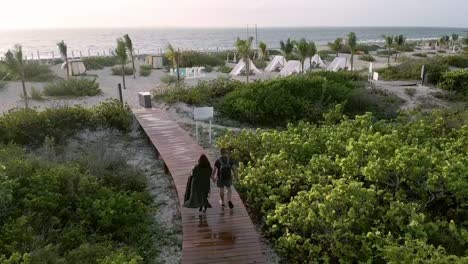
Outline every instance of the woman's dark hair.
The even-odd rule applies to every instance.
[[[204,154],[202,154],[199,159],[198,162],[198,166],[202,168],[211,168],[211,165],[206,155]]]

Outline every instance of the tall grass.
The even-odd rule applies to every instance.
[[[32,82],[45,82],[52,81],[59,77],[52,71],[48,65],[37,63],[39,62],[29,62],[24,65],[25,80]],[[21,79],[14,77],[9,73],[6,67],[0,61],[0,80],[9,81],[17,81]]]
[[[150,75],[152,70],[152,66],[150,65],[140,65],[140,76],[145,76],[145,77]]]
[[[77,97],[86,96],[93,96],[101,94],[102,90],[100,89],[98,84],[95,79],[92,80],[84,78],[69,78],[71,79],[62,80],[50,83],[44,88],[44,94],[50,96],[62,97],[63,96],[73,96]]]
[[[113,75],[121,76],[122,74],[122,70],[121,66],[113,66],[111,70]],[[124,69],[124,74],[127,75],[133,75],[133,68],[131,67],[125,66]]]

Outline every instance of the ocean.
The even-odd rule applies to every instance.
[[[116,39],[124,34],[129,34],[133,41],[135,49],[138,54],[148,54],[157,53],[164,49],[169,43],[180,49],[187,49],[211,51],[232,49],[237,37],[244,38],[251,36],[255,37],[255,28],[205,28],[201,29],[187,28],[153,29],[149,28],[133,29],[116,28],[112,29],[57,29],[35,30],[6,30],[0,31],[0,57],[17,43],[22,44],[26,56],[36,59],[38,55],[42,58],[58,57],[58,51],[56,43],[62,40],[66,42],[69,48],[69,54],[76,57],[85,56],[105,55],[115,48]],[[257,42],[264,41],[269,48],[279,48],[279,42],[288,38],[297,39],[304,38],[322,45],[339,37],[344,37],[351,31],[356,32],[360,42],[378,43],[382,41],[382,35],[392,35],[403,34],[410,40],[421,40],[438,38],[444,35],[449,35],[456,33],[463,37],[468,36],[468,28],[440,28],[418,27],[318,27],[296,28],[259,28],[257,30]]]

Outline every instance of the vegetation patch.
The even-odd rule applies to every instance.
[[[64,97],[67,96],[79,97],[84,96],[94,96],[102,94],[102,90],[99,87],[99,83],[97,83],[96,79],[78,78],[70,78],[62,80],[53,82],[45,86],[44,90],[44,94],[48,96]]]
[[[443,58],[443,61],[449,65],[450,66],[460,68],[468,68],[468,55],[455,55],[453,56],[448,56]]]
[[[466,70],[457,70],[455,71],[450,71],[443,74],[440,80],[439,86],[443,89],[450,91],[453,91],[465,98],[465,99],[468,98],[468,71]]]
[[[34,82],[44,82],[53,81],[59,77],[52,71],[48,65],[42,64],[35,62],[25,63],[24,66],[25,81]],[[0,61],[0,80],[9,81],[17,81],[21,80],[9,74],[9,72],[4,64]]]
[[[218,69],[219,72],[228,74],[229,73],[231,72],[233,68],[226,66],[220,66]]]
[[[405,90],[404,90],[406,95],[408,95],[410,97],[414,97],[417,91],[415,88],[405,88]]]
[[[179,67],[187,67],[210,66],[212,67],[221,66],[225,65],[225,61],[226,57],[222,58],[220,56],[214,55],[208,53],[192,51],[183,51],[185,52],[181,52],[181,55],[179,59]],[[168,60],[167,57],[166,60]]]
[[[359,59],[363,61],[374,62],[375,60],[375,59],[372,55],[368,54],[364,55],[360,55],[359,58]]]
[[[423,65],[425,65],[425,71],[427,75],[427,82],[433,84],[439,83],[440,79],[443,74],[449,70],[449,66],[436,56],[435,58],[420,60],[415,61],[407,58],[402,58],[401,64],[394,66],[390,66],[386,68],[378,70],[380,77],[386,80],[417,80],[421,79],[421,70]]]
[[[146,77],[150,75],[152,70],[152,66],[150,65],[141,65],[140,68],[140,76],[144,76]]]
[[[468,211],[463,205],[468,202],[467,188],[468,158],[466,154],[468,127],[449,123],[454,117],[436,111],[428,116],[411,114],[403,115],[392,121],[375,121],[375,117],[370,113],[351,119],[343,116],[342,107],[338,106],[334,110],[325,114],[324,122],[319,125],[304,123],[289,126],[285,131],[268,130],[244,131],[237,135],[230,133],[218,141],[218,146],[233,149],[233,158],[242,161],[237,189],[263,224],[267,235],[271,237],[278,252],[291,263],[311,263],[318,261],[333,263],[415,263],[466,263],[468,259],[466,248],[468,229],[465,222]]]
[[[423,58],[427,57],[427,53],[413,53],[412,56],[417,57],[423,57]]]
[[[115,66],[111,68],[112,75],[116,75],[121,76],[122,74],[122,67],[120,66]],[[125,66],[123,70],[124,75],[133,75],[133,68],[129,66]]]
[[[111,67],[117,65],[117,58],[114,56],[101,56],[97,57],[87,57],[82,59],[85,66],[87,70],[99,70],[104,68],[105,67]]]

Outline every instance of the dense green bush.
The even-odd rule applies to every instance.
[[[447,53],[447,51],[445,50],[439,50],[436,52],[441,53]]]
[[[130,113],[128,107],[122,107],[119,101],[111,100],[88,109],[80,106],[69,107],[65,107],[58,109],[47,109],[43,111],[39,111],[32,109],[17,109],[4,113],[0,118],[0,143],[7,143],[12,142],[22,145],[31,144],[36,145],[42,143],[46,137],[51,137],[60,140],[73,133],[78,129],[84,128],[115,127],[124,130],[130,129],[132,118]]]
[[[226,66],[220,66],[218,69],[219,72],[224,73],[229,73],[231,72],[233,68]]]
[[[118,75],[118,76],[122,75],[122,67],[119,65],[111,68],[112,75]],[[124,69],[124,74],[127,75],[133,75],[133,68],[129,66],[125,66]]]
[[[117,61],[116,57],[112,56],[101,56],[99,57],[87,57],[82,59],[84,63],[87,70],[97,70],[102,69],[105,67],[111,67],[116,65]]]
[[[266,61],[262,61],[256,60],[255,62],[254,60],[254,65],[259,69],[263,69],[267,67],[267,63]]]
[[[296,122],[302,120],[317,122],[321,120],[324,112],[337,103],[342,103],[353,97],[356,104],[361,106],[355,112],[362,113],[378,107],[363,100],[358,100],[369,93],[359,81],[364,78],[356,72],[315,72],[310,74],[257,82],[247,84],[243,84],[233,91],[227,94],[219,104],[218,109],[221,115],[237,121],[248,123],[253,125],[274,126],[283,126],[290,122]],[[353,90],[360,90],[359,94]]]
[[[423,58],[427,57],[427,53],[413,53],[412,56],[419,57],[425,57]]]
[[[199,82],[196,86],[192,87],[170,87],[164,90],[160,91],[155,91],[155,97],[163,100],[168,103],[184,102],[190,105],[205,106],[212,106],[217,104],[221,98],[238,87],[241,86],[240,82],[225,78],[219,78],[214,80],[208,81],[203,81]]]
[[[448,65],[459,68],[468,68],[468,56],[466,55],[456,55],[452,56],[448,56],[443,58],[443,62],[444,60]]]
[[[375,60],[375,59],[372,55],[366,54],[368,55],[361,55],[359,56],[359,60],[371,62],[374,62]]]
[[[48,96],[59,96],[57,97],[66,96],[74,96],[78,97],[83,96],[93,96],[98,95],[102,93],[102,91],[99,87],[99,83],[96,82],[96,79],[78,78],[69,78],[62,80],[57,81],[47,84],[44,88],[44,94]]]
[[[466,143],[468,139],[468,125],[452,127],[447,121],[451,118],[436,111],[427,118],[412,114],[390,121],[375,121],[372,115],[368,114],[351,119],[343,116],[338,106],[335,111],[327,113],[324,123],[318,126],[305,123],[289,126],[286,131],[244,131],[238,135],[228,134],[218,141],[219,146],[233,149],[233,157],[243,162],[239,176],[238,188],[246,202],[264,225],[265,231],[273,240],[277,251],[291,263],[468,263],[468,253],[466,249],[468,239],[467,210],[468,166]]]
[[[2,197],[0,204],[0,259],[28,254],[32,263],[115,263],[101,261],[105,259],[113,260],[115,254],[122,254],[125,259],[141,260],[134,264],[141,263],[144,257],[148,262],[155,255],[151,238],[152,228],[150,197],[144,190],[133,190],[123,185],[117,185],[105,180],[99,175],[92,175],[85,168],[73,163],[56,163],[48,159],[47,163],[39,162],[29,155],[27,156],[20,147],[12,145],[0,145],[0,193]],[[106,172],[110,175],[119,172],[110,166]],[[134,171],[126,177],[132,177],[138,172]],[[121,165],[120,169],[128,165]]]
[[[26,81],[35,82],[44,82],[51,81],[59,77],[52,71],[48,65],[35,62],[28,62],[30,63],[25,63],[24,67],[25,79]],[[17,81],[18,79],[11,78],[14,76],[8,75],[8,71],[4,65],[0,61],[0,80],[9,81]]]
[[[146,77],[150,75],[152,70],[152,66],[150,65],[141,65],[140,68],[140,76],[144,76]]]
[[[450,71],[443,74],[440,80],[439,86],[443,89],[449,90],[450,91],[454,91],[463,96],[468,97],[468,70],[458,70],[454,71]]]
[[[167,74],[161,77],[161,82],[165,84],[172,84],[177,82],[177,76],[174,76],[172,75]],[[181,80],[184,80],[182,79],[184,78],[180,77]]]
[[[436,84],[439,83],[441,75],[449,70],[448,65],[443,62],[440,58],[435,57],[430,59],[420,60],[402,59],[402,61],[399,65],[393,66],[388,67],[383,69],[377,70],[380,74],[380,77],[386,80],[417,80],[421,79],[421,71],[422,65],[425,65],[425,70],[427,75],[427,79],[426,81],[432,84]]]
[[[211,55],[207,53],[194,51],[183,51],[181,57],[179,61],[179,67],[188,67],[209,66],[213,67],[226,65],[225,64],[226,57],[222,58],[219,57],[215,55]]]
[[[390,50],[390,52],[387,50],[378,50],[377,53],[378,56],[388,56],[389,52],[391,54],[389,55],[394,55],[398,52],[395,50]]]
[[[333,60],[336,54],[333,51],[329,50],[322,50],[318,51],[318,55],[322,58],[320,59],[327,60]]]

